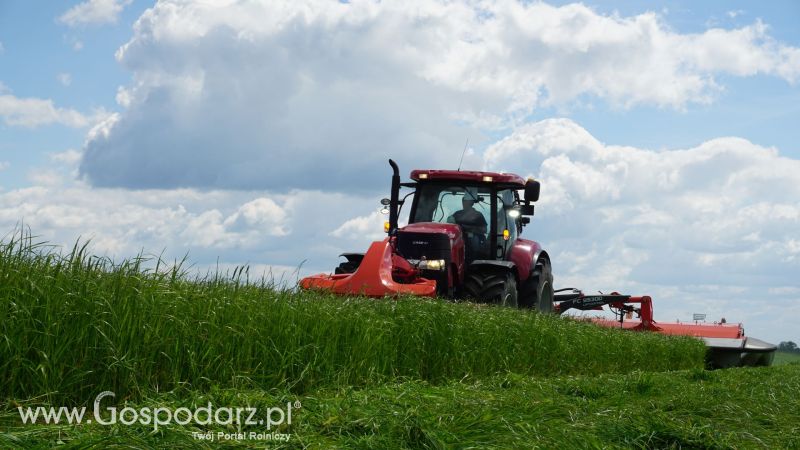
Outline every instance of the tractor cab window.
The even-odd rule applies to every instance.
[[[503,190],[498,193],[498,243],[502,248],[505,255],[509,250],[518,237],[519,227],[519,223],[518,219],[519,215],[514,209],[517,197],[514,191],[510,190]]]
[[[465,203],[480,214],[486,224],[490,223],[490,197],[491,193],[488,187],[471,187],[460,185],[451,186],[443,185],[427,185],[419,188],[416,194],[418,198],[414,216],[411,221],[412,223],[423,222],[453,223],[457,213],[465,209]]]
[[[491,191],[488,186],[451,185],[441,184],[428,184],[419,187],[416,194],[417,202],[414,215],[411,222],[427,222],[450,223],[459,225],[464,233],[467,255],[467,260],[488,258],[489,252],[489,229],[491,221],[490,211]]]

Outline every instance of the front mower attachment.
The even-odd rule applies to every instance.
[[[426,296],[432,297],[436,295],[436,281],[420,277],[410,281],[402,283],[394,281],[392,274],[393,267],[392,254],[392,248],[388,238],[383,241],[377,241],[372,243],[360,264],[354,273],[344,274],[317,274],[302,279],[299,284],[302,288],[329,292],[341,295],[363,295],[371,297],[398,296],[403,295]]]

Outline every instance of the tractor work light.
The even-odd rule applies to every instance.
[[[408,260],[411,264],[415,266],[420,270],[425,270],[442,271],[446,270],[446,264],[445,260],[441,259],[435,259],[429,260],[423,259],[421,260]]]
[[[483,176],[482,178],[483,182],[491,182],[493,181],[493,177],[491,176]]]
[[[420,174],[419,175],[419,179],[426,179],[428,178],[428,174],[426,173],[422,173]]]

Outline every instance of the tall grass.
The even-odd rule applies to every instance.
[[[29,234],[18,233],[0,244],[0,381],[0,397],[26,399],[37,397],[52,404],[62,400],[83,402],[103,390],[115,391],[117,399],[141,398],[145,392],[216,387],[287,389],[298,394],[323,386],[367,385],[400,378],[436,382],[512,372],[527,375],[590,374],[703,367],[704,346],[697,340],[618,331],[527,311],[409,298],[390,300],[333,297],[314,293],[275,288],[267,279],[249,283],[242,268],[231,274],[212,274],[199,278],[188,278],[179,265],[166,266],[159,261],[139,257],[119,263],[89,255],[85,244],[64,254],[37,242]]]

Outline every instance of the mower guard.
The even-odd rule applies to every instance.
[[[363,295],[371,297],[379,297],[404,295],[427,296],[432,297],[436,295],[436,281],[420,277],[409,283],[401,283],[395,282],[392,276],[392,247],[388,238],[382,241],[373,242],[370,246],[361,263],[355,272],[350,274],[317,274],[302,279],[299,284],[303,289],[322,290],[341,295]]]
[[[565,294],[555,294],[555,312],[563,313],[571,309],[586,310],[600,310],[607,305],[615,310],[617,319],[591,318],[591,322],[601,326],[636,331],[650,331],[668,335],[677,335],[690,336],[702,339],[707,347],[706,362],[708,368],[722,368],[746,366],[771,366],[777,346],[745,335],[742,324],[714,323],[668,323],[656,322],[653,318],[652,298],[648,296],[635,297],[616,293],[585,296],[580,290],[568,288],[557,292],[572,291]],[[634,313],[639,316],[639,320],[626,320],[626,316]],[[639,309],[630,304],[640,304]]]

